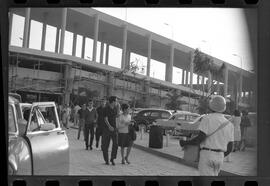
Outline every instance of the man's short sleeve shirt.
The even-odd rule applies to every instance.
[[[232,123],[228,123],[224,128],[218,130],[217,132],[210,136],[205,139],[200,145],[200,147],[204,147],[212,149],[219,149],[225,151],[227,151],[227,145],[230,141],[234,141],[234,127]],[[227,121],[228,121],[224,116],[223,114],[219,113],[212,113],[214,114],[205,115],[202,120],[199,126],[198,130],[204,132],[207,136],[214,132],[217,128]]]

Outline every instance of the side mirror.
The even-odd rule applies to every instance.
[[[51,123],[44,123],[46,124],[42,124],[40,128],[41,131],[49,131],[55,129],[55,124]]]
[[[18,119],[18,125],[19,135],[24,135],[26,133],[27,127],[27,121],[24,119]]]

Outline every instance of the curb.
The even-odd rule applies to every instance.
[[[198,163],[189,162],[185,160],[182,158],[167,154],[168,153],[165,153],[146,147],[134,143],[133,146],[134,148],[145,151],[146,152],[150,153],[163,158],[176,162],[187,166],[192,167],[197,169],[198,167]],[[221,169],[219,176],[242,176],[237,174],[232,173],[222,170]]]

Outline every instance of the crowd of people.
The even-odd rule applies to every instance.
[[[112,96],[107,99],[102,99],[100,105],[96,108],[94,107],[94,103],[91,99],[86,103],[82,104],[81,106],[75,105],[73,109],[73,117],[74,125],[78,127],[78,131],[77,138],[79,141],[82,130],[85,143],[85,150],[92,150],[93,146],[94,138],[96,143],[94,147],[99,148],[100,140],[101,137],[101,149],[103,153],[104,163],[108,165],[110,164],[115,165],[115,160],[117,157],[118,146],[121,148],[121,152],[122,164],[130,164],[129,157],[133,143],[136,138],[136,134],[133,125],[134,125],[131,119],[130,108],[128,104],[124,104],[120,105],[116,96]],[[62,121],[62,126],[68,129],[69,127],[69,123],[72,111],[68,104],[62,108],[58,105],[58,111]],[[110,142],[112,140],[112,146],[110,158],[108,153]]]

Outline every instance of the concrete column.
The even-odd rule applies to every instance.
[[[13,13],[11,12],[8,13],[9,17],[9,46],[11,43],[11,37],[12,27],[13,17]]]
[[[101,46],[100,59],[100,63],[103,64],[103,60],[105,59],[103,59],[104,47],[104,42],[101,42]]]
[[[46,28],[47,22],[48,12],[45,12],[43,15],[43,23],[42,34],[41,49],[43,52],[45,50],[45,46],[46,34],[46,30],[47,26]]]
[[[73,39],[72,52],[72,56],[76,56],[76,52],[77,38],[77,34],[75,33],[73,33]]]
[[[189,53],[190,63],[190,88],[193,88],[193,72],[194,66],[193,62],[194,54],[195,53],[191,52]]]
[[[218,80],[217,85],[217,94],[220,95],[220,82]]]
[[[130,67],[130,53],[132,53],[128,50],[127,49],[126,56],[126,67],[129,71]]]
[[[228,88],[228,69],[227,65],[225,65],[224,74],[224,83],[223,96],[226,97],[227,96]]]
[[[211,93],[212,89],[211,87],[212,85],[212,76],[210,72],[211,71],[206,72],[208,73],[208,83],[207,87],[208,93]]]
[[[171,44],[170,49],[170,59],[169,63],[166,64],[166,74],[165,76],[166,78],[165,77],[166,81],[173,83],[172,82],[173,69],[174,59],[174,48],[173,44]]]
[[[93,50],[93,54],[92,58],[93,60],[91,61],[96,62],[97,48],[98,37],[99,29],[99,17],[97,13],[94,18],[95,19],[94,22],[94,35]]]
[[[242,73],[240,73],[239,84],[239,94],[238,92],[239,98],[238,103],[241,103],[242,101],[242,96],[241,98],[242,94],[241,96],[242,88],[243,80]]]
[[[185,76],[186,74],[185,84],[188,85],[189,84],[188,81],[188,71],[186,69],[186,73]]]
[[[59,29],[58,27],[56,30],[56,36],[55,49],[55,53],[58,53],[59,43],[59,34],[60,36],[59,32],[60,34]]]
[[[65,65],[64,77],[65,83],[64,99],[64,103],[67,104],[71,103],[70,102],[70,95],[72,91],[73,87],[73,84],[74,80],[75,72],[72,68],[72,64],[71,62],[67,62]]]
[[[29,8],[25,8],[25,16],[24,29],[23,42],[23,46],[24,48],[28,48],[29,46],[29,40],[30,24],[30,17],[31,9]]]
[[[124,25],[123,28],[123,37],[122,52],[121,67],[123,69],[127,68],[126,60],[127,44],[127,25]]]
[[[199,80],[200,82],[200,77],[201,76],[197,75],[197,85],[201,84],[200,83]]]
[[[85,36],[83,36],[82,41],[82,45],[81,58],[84,59],[85,51],[85,40],[86,40]]]
[[[202,89],[204,93],[205,91],[205,78],[206,77],[202,76]]]
[[[152,37],[150,34],[148,37],[148,48],[147,63],[147,76],[150,77],[150,65],[151,57],[152,43]]]
[[[145,101],[144,99],[146,106],[150,106],[150,80],[145,80],[144,87],[146,95],[145,96]]]
[[[106,53],[105,64],[108,65],[109,57],[109,44],[107,42],[106,49]]]
[[[184,78],[185,80],[185,71],[186,70],[182,69],[182,85],[186,84],[185,83]]]
[[[64,48],[64,41],[65,37],[66,25],[67,12],[67,8],[63,8],[62,11],[62,16],[61,31],[60,46],[60,48],[59,53],[62,54],[63,54]]]
[[[107,94],[108,97],[111,96],[115,95],[114,94],[114,73],[113,72],[109,72],[107,78],[108,85]]]

